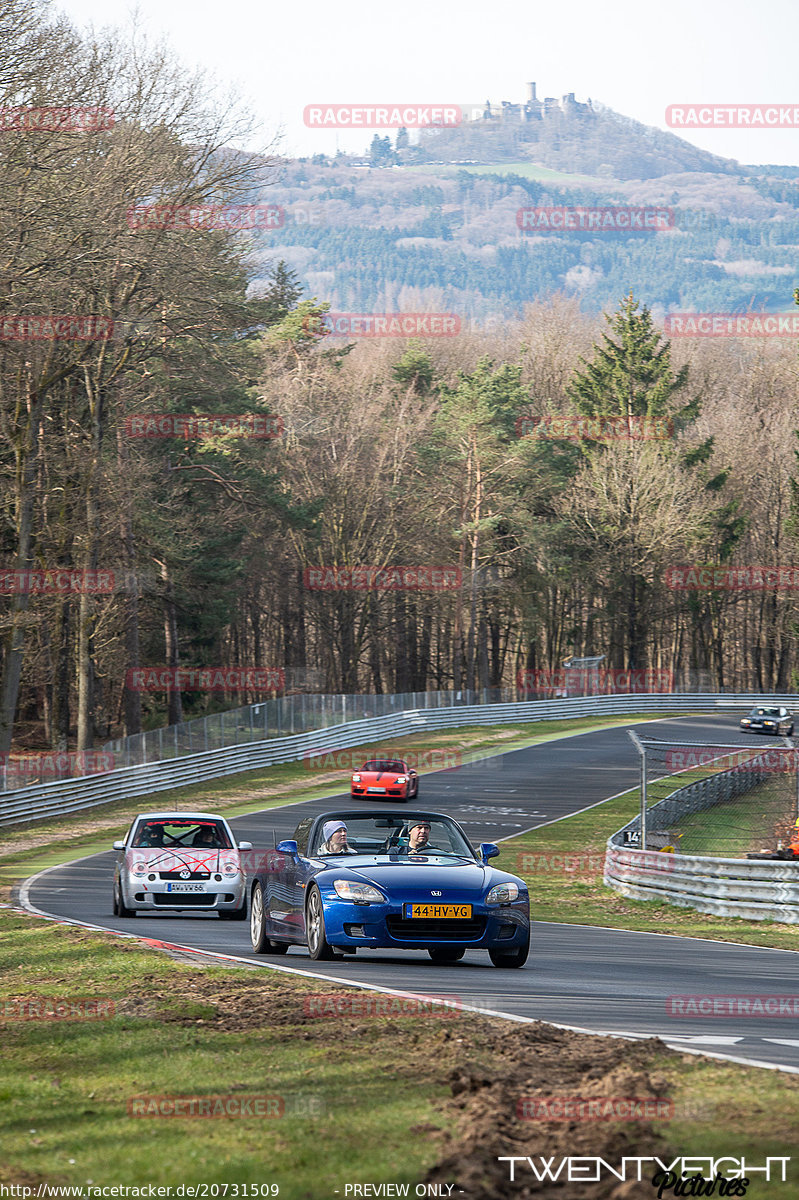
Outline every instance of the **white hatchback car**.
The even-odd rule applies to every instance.
[[[222,919],[245,920],[247,916],[246,873],[239,852],[253,849],[250,842],[236,842],[230,826],[221,816],[205,813],[157,812],[140,814],[134,820],[125,839],[112,844],[119,853],[115,865],[113,891],[113,913],[119,917],[131,917],[138,911],[215,911]]]

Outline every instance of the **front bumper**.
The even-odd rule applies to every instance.
[[[210,911],[239,911],[246,902],[245,878],[239,874],[235,876],[191,882],[191,890],[180,890],[174,881],[132,876],[123,879],[122,890],[125,906],[140,911],[173,911],[177,910]]]
[[[465,900],[457,903],[472,903],[472,917],[464,920],[420,920],[406,919],[403,914],[404,903],[391,901],[385,904],[359,904],[342,900],[334,893],[322,892],[326,937],[329,945],[350,948],[400,948],[407,949],[457,945],[477,949],[502,948],[510,949],[526,944],[531,929],[527,902],[496,906]]]

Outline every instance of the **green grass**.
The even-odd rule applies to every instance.
[[[608,1040],[503,1022],[462,1012],[419,1019],[348,1016],[327,1020],[310,1017],[305,998],[333,987],[260,969],[194,968],[127,940],[56,925],[0,909],[0,1012],[4,1015],[0,1081],[2,1137],[0,1183],[65,1185],[277,1184],[283,1200],[315,1200],[347,1182],[369,1180],[414,1186],[445,1153],[448,1136],[458,1137],[459,1116],[452,1109],[450,1079],[475,1078],[478,1137],[467,1105],[463,1137],[469,1150],[505,1139],[497,1153],[551,1153],[547,1141],[564,1128],[521,1121],[511,1130],[517,1099],[533,1090],[548,1095],[638,1095],[644,1079],[649,1093],[673,1099],[675,1119],[655,1124],[674,1155],[745,1154],[753,1161],[785,1154],[799,1124],[799,1080],[792,1076],[684,1056],[656,1042],[626,1043],[615,1071],[605,1066]],[[244,1111],[260,1101],[273,1116],[227,1115],[218,1118],[135,1116],[134,1100],[146,1111],[153,1097],[239,1104]],[[16,1019],[20,1002],[43,998],[102,1001],[106,1016],[92,1020]],[[578,1151],[602,1154],[605,1137],[630,1137],[640,1154],[639,1125],[621,1122],[588,1131],[598,1144]],[[771,1183],[766,1195],[782,1200],[796,1193]],[[449,992],[458,993],[456,967]]]
[[[788,824],[796,804],[794,776],[777,774],[739,798],[686,817],[671,827],[680,836],[677,845],[681,853],[728,857],[743,857],[746,853],[775,849],[775,829],[780,822]]]
[[[633,900],[604,886],[602,875],[607,839],[640,812],[640,798],[637,789],[586,811],[501,843],[500,867],[522,876],[529,884],[533,919],[551,922],[599,925],[611,928],[714,939],[793,950],[799,949],[799,940],[795,927],[774,922],[724,918],[675,907],[664,902]]]

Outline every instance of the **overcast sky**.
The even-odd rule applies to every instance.
[[[233,83],[263,123],[265,139],[282,131],[281,151],[289,157],[336,150],[365,150],[373,134],[306,129],[302,109],[310,103],[474,103],[524,100],[526,81],[536,81],[539,97],[575,91],[578,100],[592,99],[645,123],[666,129],[665,107],[683,102],[799,104],[795,59],[799,35],[798,0],[776,0],[758,5],[748,0],[664,0],[652,5],[636,0],[485,0],[398,0],[371,4],[366,0],[296,0],[282,5],[270,0],[137,0],[140,21],[152,36],[164,35],[186,65],[205,67],[222,83]],[[687,139],[708,150],[749,163],[799,164],[799,129],[693,131]],[[55,0],[77,25],[128,26],[133,8],[132,0]]]

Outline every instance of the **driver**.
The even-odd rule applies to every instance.
[[[324,823],[322,831],[325,840],[319,852],[321,854],[357,854],[357,851],[349,847],[347,841],[347,827],[345,822],[341,820],[332,820]]]
[[[429,845],[429,837],[431,829],[431,824],[429,820],[423,819],[416,822],[409,827],[409,838],[407,850],[407,854],[423,854],[428,852],[434,848]]]

